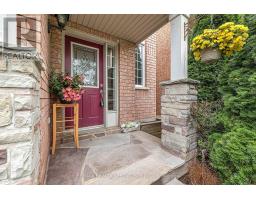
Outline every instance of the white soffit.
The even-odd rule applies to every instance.
[[[74,22],[81,25],[116,36],[116,37],[130,41],[134,43],[138,43],[142,41],[152,34],[164,25],[169,21],[169,14],[77,14],[70,14],[70,21]]]

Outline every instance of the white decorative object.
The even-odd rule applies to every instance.
[[[221,56],[221,55],[220,51],[216,48],[207,48],[203,50],[202,49],[201,56],[201,61],[205,63],[211,63],[218,60]]]
[[[121,125],[121,131],[122,133],[126,133],[134,131],[140,130],[140,123],[138,122],[128,122]]]

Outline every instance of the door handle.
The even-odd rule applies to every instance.
[[[100,106],[103,107],[104,107],[104,93],[102,87],[100,90],[101,99],[100,102]]]

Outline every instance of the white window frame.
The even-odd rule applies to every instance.
[[[119,75],[118,55],[118,45],[107,42],[105,44],[105,83],[105,89],[106,93],[105,98],[106,105],[105,110],[106,108],[106,113],[105,120],[106,118],[105,125],[107,127],[109,127],[118,126],[119,118],[119,83],[118,79]],[[108,107],[108,73],[107,58],[108,60],[107,51],[108,47],[114,48],[115,66],[115,72],[116,70],[115,77],[115,89],[116,87],[115,93],[116,109],[114,110],[109,110]]]
[[[116,48],[114,46],[108,45],[107,44],[106,53],[106,71],[107,93],[107,106],[106,106],[108,111],[111,112],[116,112],[117,110],[117,97],[116,99],[117,93],[117,66],[116,57],[117,53],[116,52]],[[110,110],[108,106],[109,100],[108,96],[109,92],[109,88],[108,81],[109,76],[108,71],[109,67],[113,68],[114,72],[114,89],[113,87],[114,93],[113,92],[114,98],[112,99],[114,104],[113,108],[115,109],[111,110]],[[109,47],[113,49],[112,50],[113,54],[109,55],[108,54],[108,49]],[[108,66],[108,56],[110,60],[109,59],[110,66]],[[114,57],[114,68],[112,63],[113,59]]]
[[[8,46],[17,46],[17,25],[16,14],[0,14],[0,25],[1,23],[0,30],[1,28],[0,35],[0,42],[3,42],[4,36],[6,29],[8,30],[8,40],[7,42]],[[10,23],[6,24],[5,23],[4,18],[7,18],[5,17],[16,19]]]
[[[146,57],[145,50],[146,46],[145,45],[145,41],[142,42],[138,45],[143,45],[143,49],[142,54],[143,52],[142,68],[142,85],[140,85],[136,84],[136,73],[135,76],[135,88],[144,88],[145,86],[146,80],[145,82],[146,78],[145,76],[146,76],[145,70],[146,71],[145,67]],[[136,71],[137,65],[136,54],[137,54],[135,51],[135,73]]]

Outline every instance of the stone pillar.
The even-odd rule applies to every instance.
[[[35,53],[36,51],[14,48],[12,49],[4,49],[0,54],[0,184],[37,184],[38,171],[39,167],[39,155],[40,133],[39,129],[40,109],[40,95],[39,97],[40,81],[41,61]]]
[[[161,83],[162,88],[161,105],[161,110],[162,130],[161,139],[162,145],[168,149],[172,153],[178,156],[187,161],[195,157],[197,152],[197,135],[193,120],[191,116],[191,111],[190,111],[192,104],[197,102],[197,93],[196,86],[199,82],[194,80],[188,79],[182,79],[175,81],[166,81]]]

